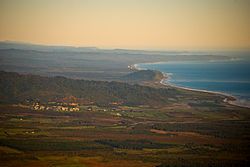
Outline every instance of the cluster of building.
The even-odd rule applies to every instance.
[[[80,111],[80,108],[79,108],[77,103],[71,103],[62,105],[60,104],[49,105],[45,106],[47,105],[42,105],[38,103],[34,103],[36,104],[33,104],[31,108],[34,110],[38,110],[43,111],[47,110],[60,111],[69,111],[71,112]]]
[[[75,112],[80,111],[80,108],[78,103],[57,102],[49,102],[45,104],[42,104],[38,102],[36,102],[31,105],[29,105],[26,107],[33,109],[31,110],[44,111],[49,111],[68,112]],[[82,110],[91,111],[102,111],[106,112],[107,111],[111,111],[117,116],[122,116],[121,113],[130,112],[143,112],[141,111],[135,111],[132,109],[125,109],[118,107],[123,103],[121,102],[111,102],[107,108],[102,108],[91,106],[83,106]]]

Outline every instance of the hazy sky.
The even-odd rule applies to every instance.
[[[229,49],[250,48],[250,0],[0,0],[0,40],[22,41],[30,43],[83,46],[95,46],[103,48],[122,48],[145,49]]]

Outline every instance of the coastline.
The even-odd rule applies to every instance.
[[[228,104],[231,105],[244,108],[250,108],[250,106],[242,104],[239,102],[239,98],[236,97],[230,94],[225,93],[221,92],[205,90],[190,88],[179,86],[172,84],[169,82],[168,81],[169,75],[166,73],[160,71],[158,71],[162,73],[163,77],[159,82],[161,84],[165,86],[167,86],[179,89],[190,91],[205,93],[213,94],[222,96],[224,97],[223,102]],[[143,70],[148,70],[145,68],[140,68],[138,64],[132,64],[134,65],[130,65],[131,68],[128,69],[138,71]],[[159,63],[163,63],[161,62],[153,62],[154,64]],[[146,64],[150,64],[152,63],[148,63]]]

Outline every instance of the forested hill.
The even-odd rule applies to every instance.
[[[181,93],[175,89],[157,89],[155,88],[137,85],[131,85],[126,83],[118,82],[94,81],[69,79],[64,77],[45,77],[33,75],[21,75],[17,73],[10,72],[6,72],[0,71],[0,103],[17,103],[26,101],[28,99],[36,99],[42,102],[46,102],[52,100],[73,96],[82,100],[91,101],[96,104],[103,105],[107,105],[113,102],[119,102],[128,105],[162,105],[167,104],[169,98],[174,99],[180,97]]]
[[[158,71],[150,70],[141,70],[134,72],[126,75],[120,78],[124,81],[133,82],[150,81],[158,81],[162,79],[164,77],[162,73]]]

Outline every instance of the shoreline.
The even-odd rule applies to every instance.
[[[250,106],[239,103],[239,98],[236,97],[230,94],[221,92],[213,91],[198,89],[184,87],[172,84],[169,82],[168,81],[168,74],[160,71],[158,71],[162,73],[163,77],[159,82],[161,84],[165,86],[169,86],[175,88],[184,90],[197,92],[213,94],[222,96],[226,97],[223,100],[223,102],[228,104],[231,105],[244,108],[250,108]],[[134,64],[129,66],[132,67],[128,69],[133,70],[139,71],[142,70],[150,70],[145,68],[140,68],[139,69],[138,64]],[[152,63],[148,63],[146,64],[150,64]],[[158,63],[157,61],[156,63]]]

